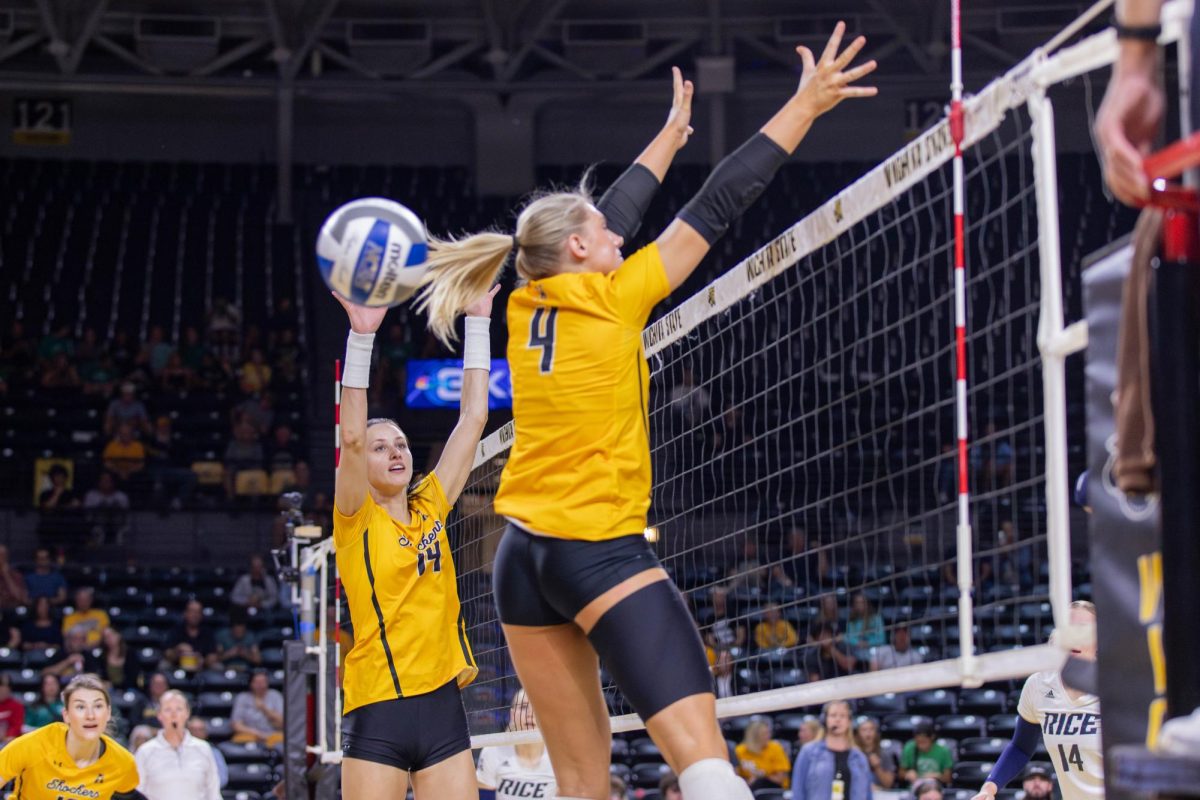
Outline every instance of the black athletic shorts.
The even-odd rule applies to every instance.
[[[343,716],[342,750],[345,757],[380,763],[402,770],[415,772],[432,766],[470,748],[470,739],[464,707],[456,679],[429,693],[377,702],[356,708]]]
[[[532,534],[510,523],[503,535],[494,560],[493,591],[501,623],[526,626],[550,626],[570,622],[589,603],[623,581],[648,569],[660,567],[660,563],[650,544],[641,533],[600,541],[579,541]]]

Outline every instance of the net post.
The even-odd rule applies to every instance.
[[[965,135],[965,117],[962,94],[961,0],[951,0],[951,102],[949,116],[949,129],[954,144],[953,169],[954,259],[956,366],[956,411],[958,486],[958,519],[956,529],[958,608],[961,677],[964,686],[978,686],[974,634],[973,585],[973,547],[970,514],[966,344],[965,212],[965,179],[962,147]]]
[[[1064,344],[1065,337],[1058,214],[1057,160],[1053,105],[1043,90],[1039,89],[1028,96],[1027,105],[1032,122],[1034,174],[1035,178],[1041,293],[1037,340],[1042,359],[1044,404],[1045,470],[1047,513],[1047,545],[1050,574],[1050,598],[1056,630],[1066,632],[1060,643],[1065,646],[1070,641],[1069,608],[1072,596],[1069,527],[1065,358],[1072,349]]]

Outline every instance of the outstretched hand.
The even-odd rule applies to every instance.
[[[671,133],[675,138],[676,149],[680,149],[686,144],[689,137],[694,131],[690,124],[694,86],[692,81],[683,79],[681,70],[677,67],[672,67],[673,85],[673,101],[664,130]]]
[[[464,308],[464,313],[468,316],[483,317],[491,317],[493,299],[500,290],[500,285],[496,284],[487,293],[474,301]]]
[[[803,71],[796,97],[811,109],[814,117],[823,114],[835,107],[844,99],[876,96],[878,92],[877,87],[849,85],[876,70],[877,64],[873,59],[853,68],[846,69],[866,44],[866,37],[858,36],[839,55],[838,51],[845,31],[845,23],[839,21],[818,61],[808,47],[799,46],[795,49],[802,59]]]
[[[371,334],[376,332],[379,328],[388,311],[388,307],[367,307],[352,303],[335,292],[330,292],[333,296],[342,306],[345,310],[349,319],[352,331],[361,334]]]

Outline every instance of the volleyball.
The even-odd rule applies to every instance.
[[[415,293],[426,270],[427,245],[424,223],[414,212],[399,203],[383,198],[363,198],[343,205],[330,214],[320,230],[316,246],[317,261],[323,278],[331,290],[352,303],[370,307],[394,306],[407,300]]]

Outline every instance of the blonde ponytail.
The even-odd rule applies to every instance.
[[[458,239],[429,237],[428,270],[422,282],[423,287],[416,301],[416,310],[427,315],[429,329],[448,347],[456,339],[455,322],[466,306],[484,295],[496,282],[515,244],[519,240],[519,249],[515,263],[518,274],[523,280],[536,280],[549,277],[561,271],[568,236],[582,231],[587,221],[589,208],[593,207],[586,174],[579,187],[572,191],[562,191],[535,195],[524,207],[518,217],[515,236],[496,232],[482,232]]]
[[[423,286],[415,308],[428,316],[428,327],[448,348],[456,339],[455,320],[467,305],[487,293],[496,282],[513,245],[513,236],[494,232],[484,232],[458,239],[429,237],[428,270],[422,282]]]

